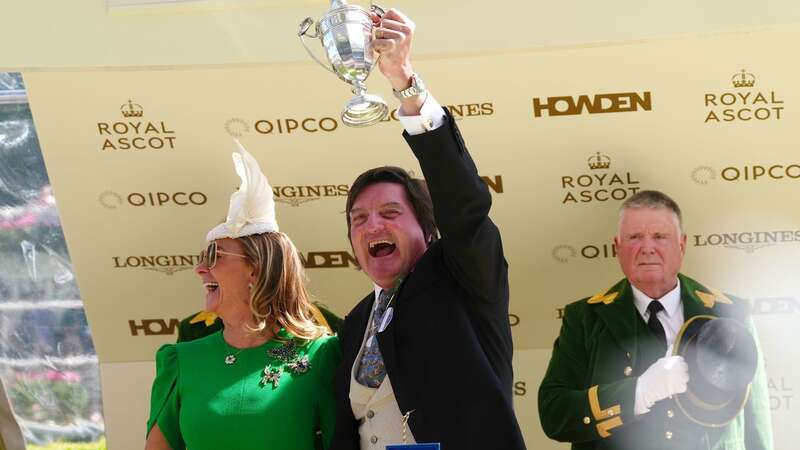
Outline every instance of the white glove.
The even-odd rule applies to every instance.
[[[649,412],[654,403],[676,394],[686,392],[689,377],[688,366],[682,356],[665,356],[655,362],[639,377],[636,384],[634,414],[639,415]]]

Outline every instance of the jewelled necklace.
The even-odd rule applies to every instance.
[[[235,348],[226,342],[223,335],[222,340],[225,346],[228,354],[225,356],[224,361],[226,365],[231,365],[235,364],[237,360],[237,356],[243,351],[248,348],[241,348],[234,352]],[[252,348],[254,347],[249,347]]]
[[[240,349],[235,353],[229,354],[225,357],[224,361],[226,365],[234,365],[237,360],[237,355],[243,351],[245,349]]]

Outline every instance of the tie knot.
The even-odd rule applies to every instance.
[[[382,289],[379,294],[378,298],[379,302],[386,302],[391,297],[394,290],[392,289]]]
[[[654,300],[649,303],[647,310],[650,313],[651,317],[655,316],[657,313],[664,310],[664,308],[660,301]]]

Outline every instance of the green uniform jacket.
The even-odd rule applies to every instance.
[[[178,335],[177,342],[187,342],[202,338],[212,334],[222,329],[223,325],[222,320],[217,317],[216,314],[205,311],[201,311],[185,318],[180,321],[178,329]]]
[[[547,436],[558,441],[571,442],[574,450],[601,449],[628,449],[633,450],[668,449],[771,450],[773,446],[769,402],[763,357],[759,352],[759,362],[748,400],[739,415],[727,426],[720,428],[702,427],[689,420],[671,398],[656,402],[648,413],[638,416],[634,414],[635,389],[638,376],[664,354],[656,338],[649,330],[636,309],[630,284],[625,278],[609,289],[592,297],[566,305],[559,337],[555,342],[550,363],[539,390],[539,411],[542,427]],[[685,276],[679,274],[684,321],[698,315],[735,318],[746,324],[758,341],[749,313],[749,303],[739,299],[732,299]]]

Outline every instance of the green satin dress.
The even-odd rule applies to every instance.
[[[333,384],[334,372],[341,358],[338,340],[335,336],[324,336],[305,344],[282,329],[277,337],[260,346],[239,351],[226,344],[221,331],[197,340],[161,346],[156,355],[157,374],[151,391],[151,407],[147,433],[157,423],[173,450],[189,449],[194,450],[313,450],[316,431],[321,429],[323,446],[328,449],[332,436],[335,419]],[[274,371],[281,370],[276,382],[263,380],[265,367],[269,365]],[[307,356],[308,369],[304,372],[291,364]],[[284,351],[282,356],[274,356],[292,339],[296,344],[293,351]],[[225,356],[235,354],[236,363],[226,365]]]

